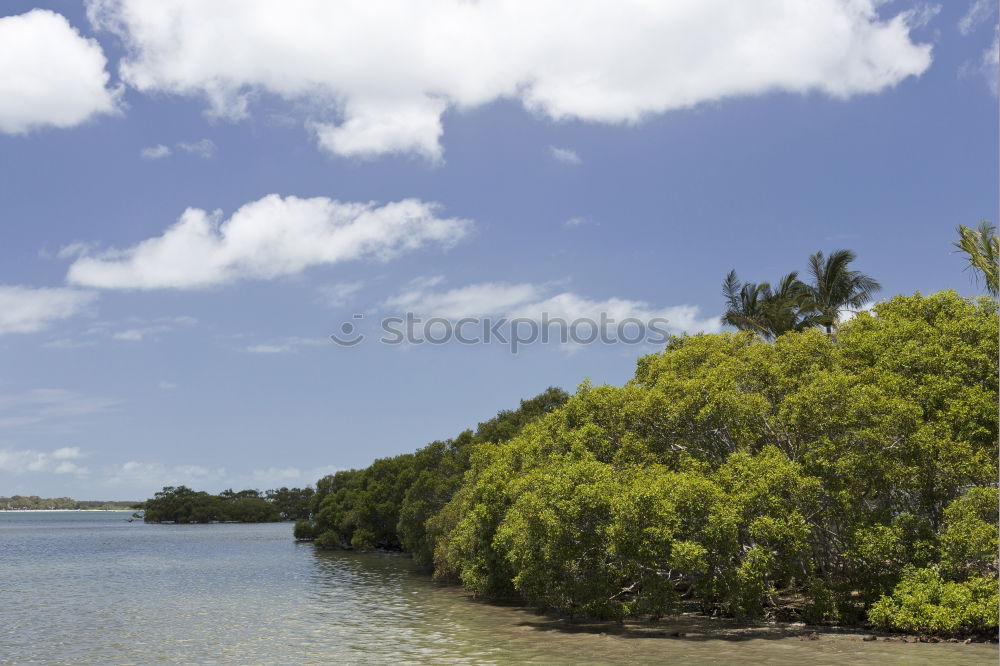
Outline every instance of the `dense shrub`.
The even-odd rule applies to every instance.
[[[195,491],[185,486],[169,486],[156,493],[154,497],[136,507],[144,510],[144,522],[206,523],[211,522],[271,522],[309,517],[309,501],[313,492],[311,488],[270,490],[265,493],[255,490],[234,491],[230,489],[215,496],[203,491]]]
[[[318,530],[315,522],[307,519],[300,519],[295,522],[293,529],[293,537],[297,540],[314,540],[318,535]]]
[[[469,465],[470,451],[477,446],[489,446],[514,435],[527,424],[564,403],[568,397],[562,390],[551,388],[534,398],[522,401],[518,410],[502,411],[494,418],[479,425],[475,432],[467,431],[450,440],[434,442],[415,453],[377,460],[364,470],[346,470],[320,479],[311,506],[319,533],[316,543],[321,547],[402,550],[413,553],[415,560],[429,569],[432,564],[434,540],[427,535],[427,524],[455,494]]]
[[[869,613],[869,619],[877,626],[911,632],[943,634],[995,633],[998,623],[998,595],[996,577],[971,576],[962,582],[945,581],[937,568],[928,568],[907,570],[891,595],[885,596],[873,605]]]
[[[946,291],[932,296],[897,297],[855,317],[830,336],[817,328],[780,335],[772,344],[748,332],[674,338],[663,352],[639,359],[634,379],[622,387],[582,385],[574,395],[545,394],[457,439],[320,480],[313,506],[323,547],[400,547],[432,567],[437,577],[457,580],[478,595],[519,597],[538,606],[571,613],[613,617],[670,612],[679,600],[695,601],[704,609],[749,620],[788,611],[810,620],[863,621],[867,613],[882,626],[926,631],[965,632],[996,626],[997,520],[997,305],[989,299],[968,300]]]

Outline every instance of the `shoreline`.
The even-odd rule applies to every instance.
[[[758,623],[743,624],[732,618],[709,616],[694,612],[683,612],[655,620],[639,618],[626,619],[622,622],[600,619],[572,619],[544,612],[540,613],[528,606],[511,604],[512,607],[535,613],[540,620],[528,624],[536,629],[638,638],[677,639],[696,641],[716,640],[743,641],[758,639],[781,639],[788,640],[887,643],[973,645],[998,645],[998,637],[975,636],[947,637],[934,635],[893,632],[849,625],[814,625],[802,622],[767,621]],[[470,601],[490,604],[494,602],[467,597]]]
[[[469,602],[491,606],[512,608],[533,614],[538,620],[524,624],[540,630],[641,638],[742,641],[756,639],[797,639],[803,641],[814,641],[822,639],[851,642],[928,644],[1000,645],[1000,636],[977,634],[954,635],[904,632],[876,628],[865,624],[812,624],[799,620],[764,620],[746,623],[731,617],[707,614],[699,611],[679,609],[677,613],[657,618],[634,616],[620,620],[585,616],[571,616],[552,610],[540,610],[518,597],[494,598],[477,596],[456,581],[436,578],[418,567],[414,572],[438,586],[454,589]],[[365,555],[400,557],[413,563],[412,554],[399,550],[377,549],[326,549],[317,547],[313,540],[296,539],[294,543],[311,545],[319,553],[353,553]]]
[[[136,511],[133,509],[98,509],[93,509],[0,509],[0,513],[17,513],[40,512],[50,513],[61,512],[111,512],[115,511],[120,512],[125,512]]]

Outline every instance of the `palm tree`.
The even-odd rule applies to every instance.
[[[814,326],[820,323],[809,287],[798,278],[798,271],[793,271],[781,278],[776,290],[771,291],[770,286],[765,283],[765,310],[770,329],[774,337],[790,331],[801,331]]]
[[[960,240],[953,245],[960,251],[965,253],[968,264],[966,270],[972,269],[977,284],[982,276],[987,292],[994,298],[998,296],[998,258],[1000,258],[1000,239],[997,235],[996,228],[989,222],[983,219],[976,230],[960,225],[957,228]]]
[[[775,290],[768,282],[756,283],[742,283],[733,269],[723,283],[723,294],[727,303],[727,309],[722,318],[722,322],[742,330],[753,330],[767,339],[773,339],[786,332],[800,330],[816,324],[809,288],[799,280],[797,272],[792,272],[781,278]]]
[[[824,326],[828,334],[832,333],[843,310],[857,310],[872,300],[874,296],[881,288],[880,283],[873,278],[859,271],[848,269],[849,264],[856,259],[855,253],[849,250],[842,249],[834,251],[828,258],[820,251],[809,257],[809,268],[813,281],[808,287],[813,305],[816,311],[816,322]]]
[[[722,322],[742,330],[751,330],[766,335],[767,328],[763,308],[763,297],[764,288],[770,289],[766,283],[759,285],[752,283],[743,283],[739,280],[735,270],[731,270],[723,283],[723,293],[728,307],[722,318]]]

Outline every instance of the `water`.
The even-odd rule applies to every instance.
[[[571,625],[521,608],[480,603],[453,586],[435,584],[417,571],[406,557],[383,554],[325,553],[291,539],[291,524],[175,526],[128,523],[129,512],[0,512],[0,664],[91,664],[486,663],[748,663],[795,664],[810,663],[985,664],[998,662],[996,645],[916,644],[861,642],[859,636],[823,635],[818,641],[801,640],[802,629],[778,630],[741,640],[724,639],[726,624],[689,618],[662,626]],[[687,637],[666,636],[680,629]]]

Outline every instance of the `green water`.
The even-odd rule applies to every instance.
[[[326,553],[292,540],[290,524],[170,526],[126,522],[130,512],[0,512],[0,664],[80,664],[499,663],[597,663],[944,664],[997,664],[996,645],[916,644],[861,642],[858,636],[823,636],[818,640],[802,640],[795,629],[740,640],[724,639],[724,625],[691,618],[662,627],[628,626],[617,635],[615,626],[574,626],[523,609],[476,602],[455,587],[435,584],[415,570],[406,557],[381,554]],[[684,630],[686,637],[650,636],[648,632],[669,633]]]

